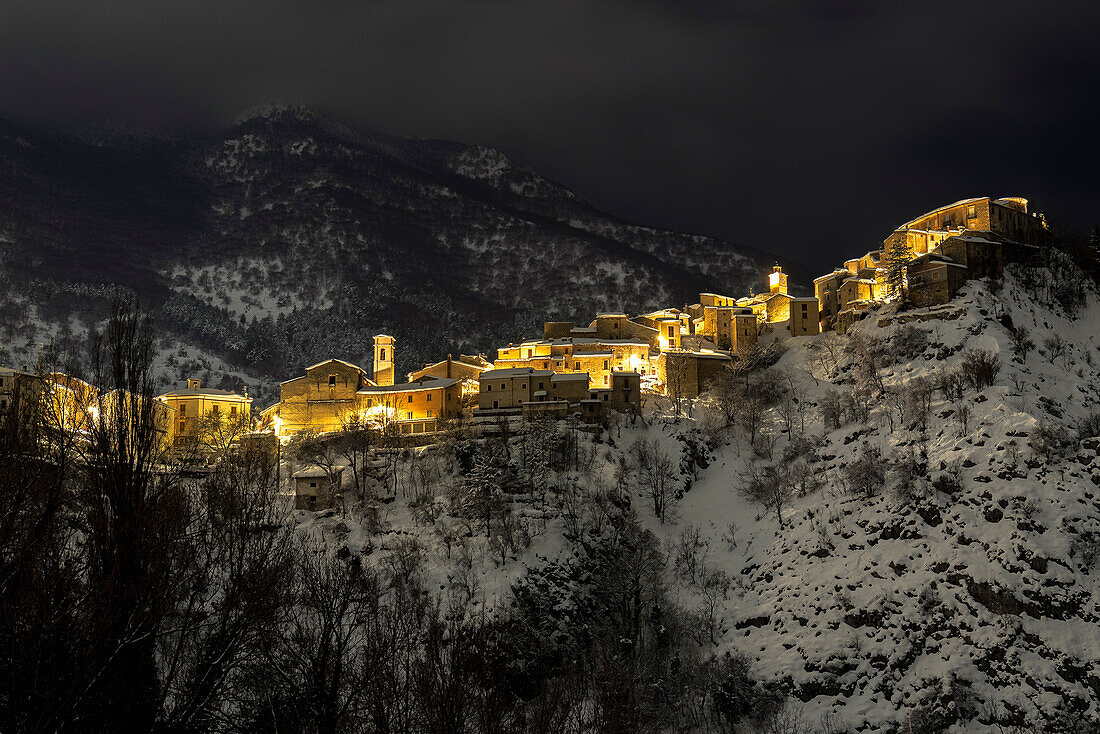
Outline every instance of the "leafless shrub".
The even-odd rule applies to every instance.
[[[886,473],[881,448],[865,443],[858,458],[845,467],[844,474],[850,490],[865,498],[874,497],[885,486]]]
[[[991,351],[978,349],[971,349],[964,352],[960,367],[962,374],[968,385],[978,392],[987,387],[993,385],[1001,368],[1001,363],[999,357]]]
[[[1040,421],[1029,437],[1029,444],[1034,451],[1049,461],[1068,456],[1077,446],[1077,438],[1063,426],[1046,421]]]

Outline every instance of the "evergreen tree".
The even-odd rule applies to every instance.
[[[890,239],[887,245],[885,255],[887,266],[887,282],[890,294],[896,297],[899,301],[904,302],[905,296],[904,289],[907,263],[912,259],[912,251],[907,237],[903,236],[899,237],[895,236]]]
[[[474,467],[466,479],[466,490],[467,506],[477,514],[484,514],[486,522],[486,538],[490,537],[493,505],[498,501],[503,474],[503,458],[493,445],[484,447],[475,458]]]

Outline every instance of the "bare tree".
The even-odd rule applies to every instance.
[[[741,488],[742,494],[748,499],[759,504],[774,513],[781,530],[786,527],[784,514],[793,496],[795,484],[792,480],[789,469],[786,464],[764,465],[763,467],[756,465],[750,466],[747,479]]]
[[[379,441],[380,431],[358,411],[343,417],[341,434],[334,438],[335,451],[346,463],[352,474],[354,490],[361,502],[365,499],[366,471]]]
[[[634,455],[637,468],[637,477],[652,503],[654,512],[658,519],[663,522],[675,490],[675,476],[673,460],[668,451],[662,447],[656,439],[639,438],[631,447],[631,451]]]

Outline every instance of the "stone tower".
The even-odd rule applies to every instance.
[[[771,274],[769,274],[769,285],[771,294],[782,294],[786,295],[788,293],[787,276],[782,270],[781,266],[775,265]]]
[[[374,336],[373,380],[379,386],[392,386],[394,382],[394,337],[382,334]]]

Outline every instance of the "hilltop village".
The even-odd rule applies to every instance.
[[[284,441],[304,431],[324,433],[346,430],[350,424],[374,428],[393,435],[435,433],[450,421],[465,418],[488,429],[505,422],[539,415],[591,424],[603,422],[610,411],[639,416],[646,394],[690,399],[707,390],[720,371],[746,355],[786,339],[812,337],[828,330],[845,331],[878,304],[894,302],[903,307],[927,308],[948,303],[968,279],[1000,276],[1006,262],[1030,259],[1049,235],[1043,215],[1029,211],[1027,199],[976,197],[939,207],[901,225],[884,240],[881,246],[814,280],[812,297],[791,294],[786,273],[777,265],[767,276],[767,291],[743,296],[700,293],[696,303],[642,314],[602,313],[586,324],[555,321],[544,323],[541,336],[500,347],[493,359],[483,355],[452,355],[407,374],[405,382],[396,382],[394,337],[375,335],[372,371],[336,358],[325,359],[281,383],[279,401],[256,412],[248,395],[203,386],[198,379],[159,395],[155,409],[168,446],[194,446],[198,433],[211,423],[239,425],[241,433]],[[0,413],[6,410],[19,380],[41,381],[62,397],[67,419],[75,431],[97,411],[108,410],[120,395],[97,395],[92,385],[62,373],[39,375],[0,367]]]

